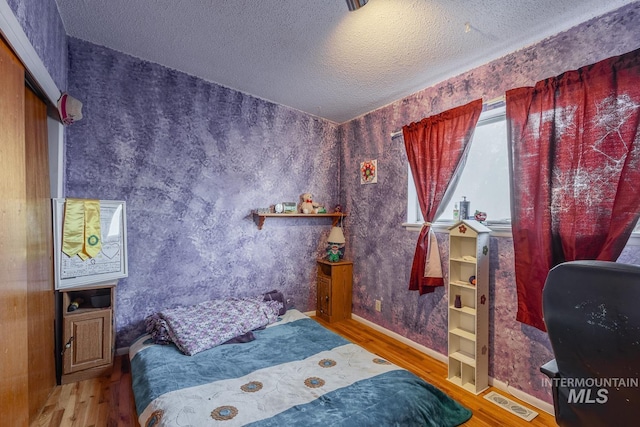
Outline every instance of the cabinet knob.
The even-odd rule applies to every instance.
[[[73,335],[72,337],[70,337],[68,341],[64,346],[63,351],[62,349],[61,355],[64,355],[65,351],[70,348],[71,348],[72,343],[74,339]]]
[[[327,296],[329,295],[325,296],[325,301],[328,302],[329,302],[329,296]]]

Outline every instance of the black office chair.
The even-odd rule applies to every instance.
[[[573,261],[558,265],[549,272],[543,291],[543,314],[555,358],[540,368],[551,380],[556,422],[561,426],[640,426],[640,266],[600,261]]]

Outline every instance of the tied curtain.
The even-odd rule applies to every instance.
[[[630,53],[609,59],[538,82],[535,86],[510,90],[506,94],[506,108],[511,168],[511,201],[516,280],[518,303],[517,320],[545,331],[542,310],[542,291],[549,270],[557,264],[567,261],[588,259],[615,261],[623,249],[640,215],[640,144],[638,130],[640,119],[640,49]]]
[[[402,130],[409,163],[416,187],[419,204],[425,223],[420,232],[417,243],[410,276],[409,290],[418,290],[420,295],[433,292],[435,287],[444,285],[441,263],[435,235],[430,226],[433,221],[440,215],[455,188],[466,159],[470,142],[482,109],[482,100],[477,100],[470,103],[404,126]]]

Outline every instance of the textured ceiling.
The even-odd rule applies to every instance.
[[[56,0],[68,35],[181,71],[271,101],[340,123],[344,122],[446,79],[636,0],[371,0],[361,9],[349,13],[345,0]]]

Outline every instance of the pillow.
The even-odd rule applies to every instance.
[[[146,328],[146,332],[151,335],[151,342],[161,345],[167,345],[173,343],[167,329],[166,321],[160,317],[159,313],[156,313],[149,316],[145,319]],[[255,336],[252,331],[248,331],[247,333],[239,335],[221,344],[226,344],[247,343],[255,340]],[[264,325],[262,327],[256,329],[264,329]]]
[[[160,313],[156,313],[149,316],[145,319],[146,331],[148,333],[151,335],[152,342],[156,344],[165,345],[172,343],[172,340],[168,332],[167,327],[166,321],[158,314]]]
[[[180,307],[162,311],[159,315],[166,323],[168,333],[175,345],[185,354],[192,355],[221,344],[241,335],[260,327],[277,321],[279,309],[282,303],[275,301],[259,301],[254,298],[247,299],[229,298],[231,299],[206,301],[197,305],[188,307]]]
[[[282,304],[282,305],[279,309],[278,315],[281,316],[285,314],[287,310],[286,303],[283,293],[280,292],[276,290],[273,290],[263,295],[263,301],[276,301]]]

